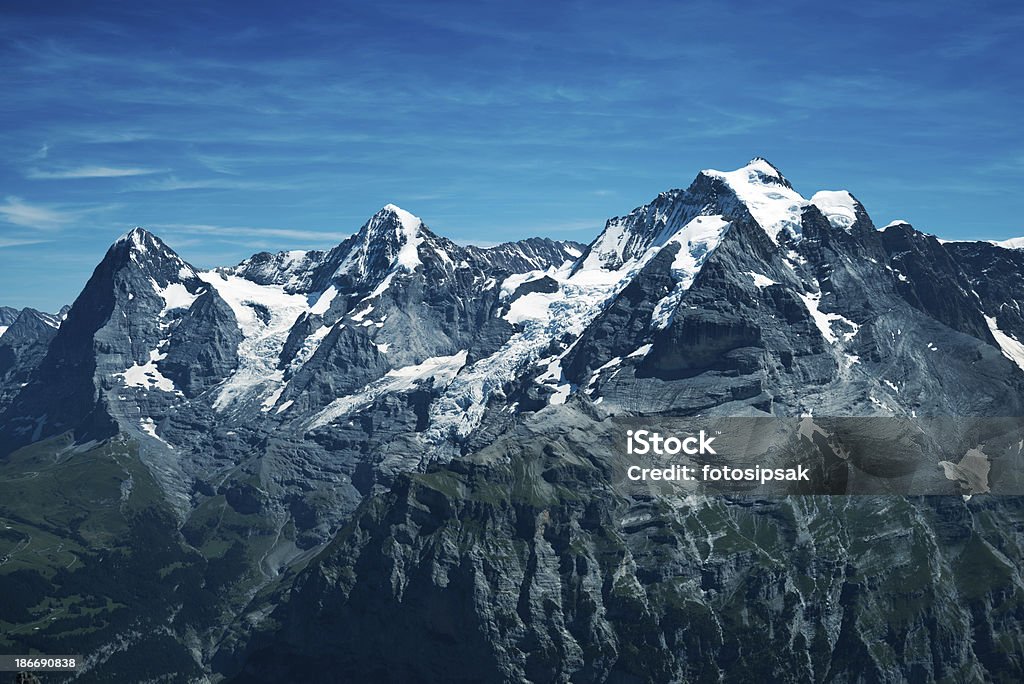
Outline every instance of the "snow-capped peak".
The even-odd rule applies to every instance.
[[[783,175],[779,169],[766,159],[760,156],[756,156],[748,162],[744,169],[756,172],[767,178],[773,178],[789,187],[789,182]]]
[[[795,237],[801,236],[801,214],[808,201],[793,190],[788,180],[767,160],[757,156],[745,166],[735,171],[703,170],[688,190],[673,190],[661,193],[654,201],[636,209],[628,215],[608,220],[604,230],[590,245],[575,269],[577,274],[609,275],[632,272],[654,254],[651,250],[661,248],[677,235],[686,252],[692,249],[703,254],[714,249],[731,220],[736,217],[737,205],[744,207],[774,242],[781,230],[787,230]],[[688,225],[702,237],[694,243],[683,231]],[[719,223],[693,222],[699,217],[717,217],[725,217]],[[713,223],[716,227],[713,240],[706,232]]]
[[[389,204],[374,214],[346,246],[347,253],[335,272],[335,276],[350,274],[363,278],[391,271],[397,268],[413,271],[421,264],[417,247],[423,242],[423,223],[419,218],[395,205]]]
[[[800,217],[802,210],[807,204],[807,200],[794,190],[787,179],[773,165],[763,158],[756,157],[743,167],[732,172],[723,172],[711,169],[701,171],[702,175],[724,181],[746,207],[753,217],[773,241],[777,243],[779,234],[785,230],[798,239],[802,234]]]
[[[172,287],[178,288],[184,295],[171,297],[174,301],[180,303],[183,297],[188,296],[193,299],[202,285],[194,268],[182,259],[165,243],[159,237],[140,227],[136,227],[115,241],[108,251],[106,259],[117,268],[128,268],[150,283],[155,292],[163,297],[165,288]]]
[[[849,231],[857,219],[857,209],[859,202],[846,190],[834,191],[823,191],[816,192],[810,200],[825,216],[833,227]]]
[[[381,210],[377,212],[377,215],[384,214],[394,214],[399,218],[405,230],[410,231],[416,231],[422,223],[420,218],[392,203],[387,203]]]

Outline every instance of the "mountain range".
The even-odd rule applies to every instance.
[[[151,233],[138,227],[113,243],[71,307],[57,315],[0,308],[0,590],[20,597],[0,614],[4,648],[86,654],[85,680],[294,681],[333,671],[353,679],[408,681],[703,681],[763,678],[800,681],[1019,681],[1024,675],[1023,509],[1016,462],[965,434],[962,462],[914,464],[937,497],[716,494],[651,495],[623,489],[608,449],[618,419],[883,417],[934,421],[933,443],[957,441],[963,420],[1024,416],[1024,253],[1012,243],[942,241],[901,221],[879,228],[849,191],[820,191],[805,199],[772,164],[758,157],[734,172],[702,171],[687,188],[670,190],[607,224],[589,245],[538,238],[483,248],[454,244],[399,207],[388,204],[333,250],[259,253],[235,266],[200,271]]]

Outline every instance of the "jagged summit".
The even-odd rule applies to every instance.
[[[137,226],[119,237],[111,244],[106,255],[131,255],[136,258],[145,255],[158,258],[165,257],[181,261],[180,257],[160,238],[143,227]]]
[[[361,229],[359,233],[364,233],[369,238],[378,237],[389,234],[394,230],[398,230],[400,235],[408,239],[418,233],[424,225],[422,220],[418,217],[396,205],[389,203],[376,212]]]
[[[393,204],[388,203],[363,226],[360,233],[368,247],[372,242],[383,241],[389,249],[395,249],[393,260],[397,260],[397,264],[411,271],[420,263],[417,247],[422,241],[422,233],[425,227],[421,219]]]
[[[112,248],[126,245],[130,248],[143,252],[154,246],[159,246],[164,244],[161,239],[141,226],[136,226],[129,231],[122,235],[112,244]]]
[[[328,252],[299,250],[284,251],[275,253],[261,252],[230,268],[217,269],[227,274],[238,275],[261,285],[280,284],[290,293],[323,290],[329,287],[333,278],[349,277],[353,281],[366,282],[391,270],[396,264],[412,272],[419,262],[418,249],[426,229],[421,219],[394,204],[389,203],[376,212],[359,230]]]
[[[129,265],[145,270],[162,287],[176,281],[198,283],[197,271],[184,260],[158,236],[141,227],[135,227],[117,239],[108,250],[101,266],[105,265],[115,270]]]
[[[392,204],[388,204],[372,216],[355,234],[332,251],[330,261],[338,263],[333,269],[333,277],[353,276],[358,280],[376,277],[398,268],[413,272],[421,262],[417,247],[423,242],[425,230],[423,223],[418,217]]]
[[[687,189],[662,192],[651,202],[635,209],[627,215],[610,219],[601,234],[590,244],[575,271],[614,272],[635,267],[651,256],[650,250],[674,242],[681,242],[697,266],[701,256],[713,250],[731,221],[751,217],[760,225],[771,240],[778,243],[780,234],[784,231],[797,240],[801,237],[801,214],[809,201],[796,192],[777,168],[763,158],[756,157],[743,167],[727,172],[710,169],[702,170]]]
[[[103,576],[101,592],[81,598],[91,612],[89,644],[130,644],[116,659],[92,659],[83,676],[98,681],[179,676],[230,681],[303,681],[331,669],[362,679],[380,678],[382,659],[406,679],[432,679],[457,660],[463,678],[486,681],[581,680],[687,681],[718,672],[726,679],[931,679],[966,671],[978,679],[1019,681],[1021,592],[1008,596],[1005,580],[1024,556],[1011,496],[957,497],[1019,485],[1020,439],[979,440],[978,417],[1011,427],[1024,408],[1024,253],[979,242],[943,244],[904,225],[875,232],[852,194],[831,190],[801,197],[769,162],[757,158],[735,171],[700,173],[686,189],[670,190],[609,223],[589,248],[536,237],[485,249],[452,243],[394,204],[345,229],[348,237],[328,252],[298,250],[254,255],[240,265],[186,276],[182,260],[142,227],[115,242],[60,327],[27,317],[0,339],[0,467],[10,559],[55,573],[14,578],[27,593],[12,631],[45,653],[82,638],[77,594]],[[840,516],[818,503],[836,499],[762,496],[761,490],[708,497],[623,484],[621,428],[642,420],[718,419],[726,416],[772,418],[804,458],[817,462],[831,494],[907,481],[950,496],[903,499],[881,516],[876,496],[850,496]],[[844,447],[846,434],[827,434],[834,416],[910,418],[913,460]],[[842,597],[843,623],[811,606],[820,597]],[[454,640],[436,615],[458,615],[473,637]],[[723,448],[716,462],[739,466],[756,453]],[[687,499],[684,506],[650,503],[657,491]],[[963,423],[917,421],[917,416],[965,417]],[[251,593],[254,577],[273,581],[273,590]],[[768,610],[746,611],[753,590]],[[950,572],[921,573],[921,558]],[[936,535],[950,541],[949,553],[936,551]],[[951,462],[932,447],[949,442]],[[911,665],[896,669],[892,648]],[[907,591],[926,599],[908,608]],[[920,625],[953,626],[937,635]]]

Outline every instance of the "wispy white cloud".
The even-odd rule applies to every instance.
[[[224,156],[204,155],[197,155],[196,160],[201,164],[212,171],[221,174],[237,176],[241,173],[237,168],[237,160],[230,159]]]
[[[550,236],[568,232],[572,233],[585,232],[595,235],[604,227],[606,220],[593,218],[588,219],[542,222],[525,222],[519,225],[513,224],[504,225],[499,228],[490,230],[502,234],[514,236],[546,235]],[[461,237],[468,233],[472,234],[473,230],[462,227],[448,227],[436,225],[432,227],[442,234],[448,236],[458,244],[472,244],[478,246],[490,246],[486,240],[481,240],[474,237]]]
[[[248,238],[281,238],[312,241],[319,243],[337,243],[347,237],[349,233],[284,228],[233,226],[225,226],[205,224],[194,224],[167,223],[163,224],[149,224],[148,228],[158,233],[163,231],[175,233],[196,234],[215,237]]]
[[[184,190],[218,189],[241,190],[276,190],[292,188],[294,184],[282,181],[256,181],[222,177],[199,179],[183,179],[173,176],[158,179],[127,189],[131,191],[154,192],[170,192]]]
[[[30,170],[24,175],[31,179],[73,179],[96,178],[112,178],[148,175],[162,172],[158,169],[131,167],[82,166],[77,168],[49,171],[34,169]]]
[[[14,239],[0,238],[0,249],[5,248],[30,245],[51,242],[50,240],[38,239]]]
[[[7,223],[19,226],[44,230],[51,230],[59,228],[73,221],[78,217],[78,213],[54,209],[46,206],[30,204],[17,197],[8,196],[0,206],[0,219]]]

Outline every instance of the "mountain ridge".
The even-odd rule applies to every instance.
[[[152,233],[137,227],[113,243],[58,329],[40,330],[0,380],[0,467],[14,468],[38,448],[57,465],[110,449],[125,466],[120,494],[129,504],[143,471],[150,477],[183,567],[231,568],[222,595],[209,599],[215,616],[185,612],[168,637],[200,671],[257,679],[292,672],[319,640],[353,639],[355,646],[317,665],[375,671],[366,654],[398,638],[362,622],[360,609],[379,599],[407,635],[421,635],[415,653],[446,653],[447,628],[403,610],[401,586],[412,582],[424,599],[477,625],[480,677],[551,680],[696,676],[684,660],[705,657],[658,640],[663,633],[685,644],[688,619],[729,623],[740,605],[717,599],[749,582],[781,605],[807,605],[811,595],[789,570],[761,561],[789,551],[805,557],[799,538],[833,549],[833,532],[808,532],[831,499],[764,506],[745,496],[687,498],[685,504],[634,496],[614,481],[614,464],[585,445],[612,442],[612,419],[666,417],[986,417],[1024,414],[1024,253],[985,243],[944,243],[901,222],[877,230],[864,206],[848,191],[819,191],[806,200],[777,168],[757,157],[738,171],[700,171],[688,188],[671,190],[608,222],[588,246],[535,238],[485,249],[455,244],[397,206],[386,205],[332,250],[259,253],[234,266],[199,271]],[[831,669],[853,678],[887,671],[882,656],[843,660],[843,643],[864,650],[870,625],[840,627],[827,616],[769,610],[754,620],[768,633],[814,632],[814,644],[786,645],[792,677],[815,679]],[[900,520],[923,520],[914,548],[924,554],[929,534],[972,535],[1016,558],[1019,547],[994,524],[968,531],[984,515],[1012,527],[1020,511],[996,497],[975,497],[958,509],[901,499]],[[985,480],[962,478],[938,461],[917,463],[920,486],[954,495],[1008,492],[1017,480],[1003,478],[1012,458],[979,444]],[[837,546],[828,567],[805,563],[805,571],[829,574],[836,601],[863,586],[859,574],[877,571],[869,551],[845,562]],[[983,649],[952,653],[935,637],[936,671],[1017,672]],[[868,547],[872,497],[851,497],[835,532]],[[735,676],[759,673],[750,643],[702,645],[707,653],[742,653]],[[909,559],[895,563],[888,580],[941,596],[943,577],[917,585]],[[955,624],[1017,640],[1007,624],[986,627],[976,607]],[[436,675],[437,660],[401,659],[410,676]],[[756,562],[750,572],[720,544],[731,544]],[[629,655],[643,644],[658,656],[647,665]],[[639,637],[624,626],[641,613],[649,626]],[[303,631],[303,615],[325,618],[315,635]],[[903,600],[895,589],[878,599],[891,612]],[[681,591],[661,567],[675,567],[690,589]],[[922,609],[910,621],[935,624],[944,617]],[[978,594],[992,602],[1000,587],[986,584]],[[391,587],[379,583],[381,568],[393,568]],[[885,531],[898,550],[899,524]],[[92,572],[100,561],[86,557],[81,572]],[[849,611],[876,610],[849,598]],[[500,545],[479,530],[500,530]],[[135,639],[123,629],[104,638]],[[459,603],[467,595],[494,599]]]

